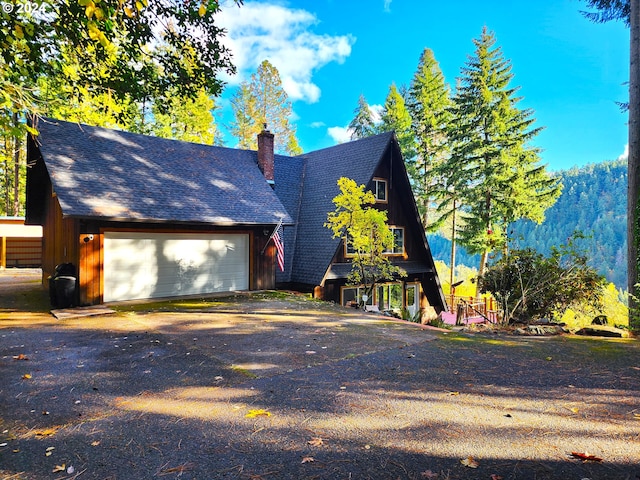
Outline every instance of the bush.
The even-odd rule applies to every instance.
[[[553,248],[551,255],[547,257],[530,248],[511,251],[491,266],[480,280],[481,292],[490,292],[496,299],[504,313],[502,321],[509,322],[517,318],[523,321],[529,321],[544,317],[560,316],[571,306],[585,304],[595,309],[600,308],[605,285],[604,278],[588,265],[586,256],[576,250],[573,237],[566,245]]]

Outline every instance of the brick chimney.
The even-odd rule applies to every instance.
[[[267,130],[265,124],[262,132],[258,136],[258,165],[268,183],[273,187],[275,183],[274,180],[274,134]]]

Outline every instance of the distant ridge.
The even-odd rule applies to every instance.
[[[544,254],[548,254],[552,246],[563,244],[576,230],[591,238],[580,241],[579,246],[585,249],[589,258],[589,263],[619,288],[626,289],[626,221],[627,165],[626,160],[617,160],[587,165],[557,172],[564,186],[563,191],[555,205],[547,210],[545,220],[540,226],[530,221],[518,221],[511,227],[517,248],[531,247]],[[450,259],[450,241],[440,235],[436,234],[428,236],[434,259],[444,261],[448,266]],[[474,267],[478,267],[479,257],[467,255],[463,249],[458,249],[456,263]]]

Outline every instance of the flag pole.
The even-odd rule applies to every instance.
[[[269,243],[273,238],[275,234],[282,225],[283,221],[283,218],[281,217],[278,223],[272,232],[269,238],[265,244],[261,252],[261,255],[264,255],[264,253]]]

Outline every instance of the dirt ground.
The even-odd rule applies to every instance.
[[[305,479],[430,479],[640,480],[640,348],[636,340],[596,339],[566,336],[549,338],[475,335],[439,331],[317,302],[302,296],[271,292],[171,302],[117,304],[113,314],[57,321],[48,311],[48,297],[39,286],[39,272],[0,271],[0,479],[9,479]]]

